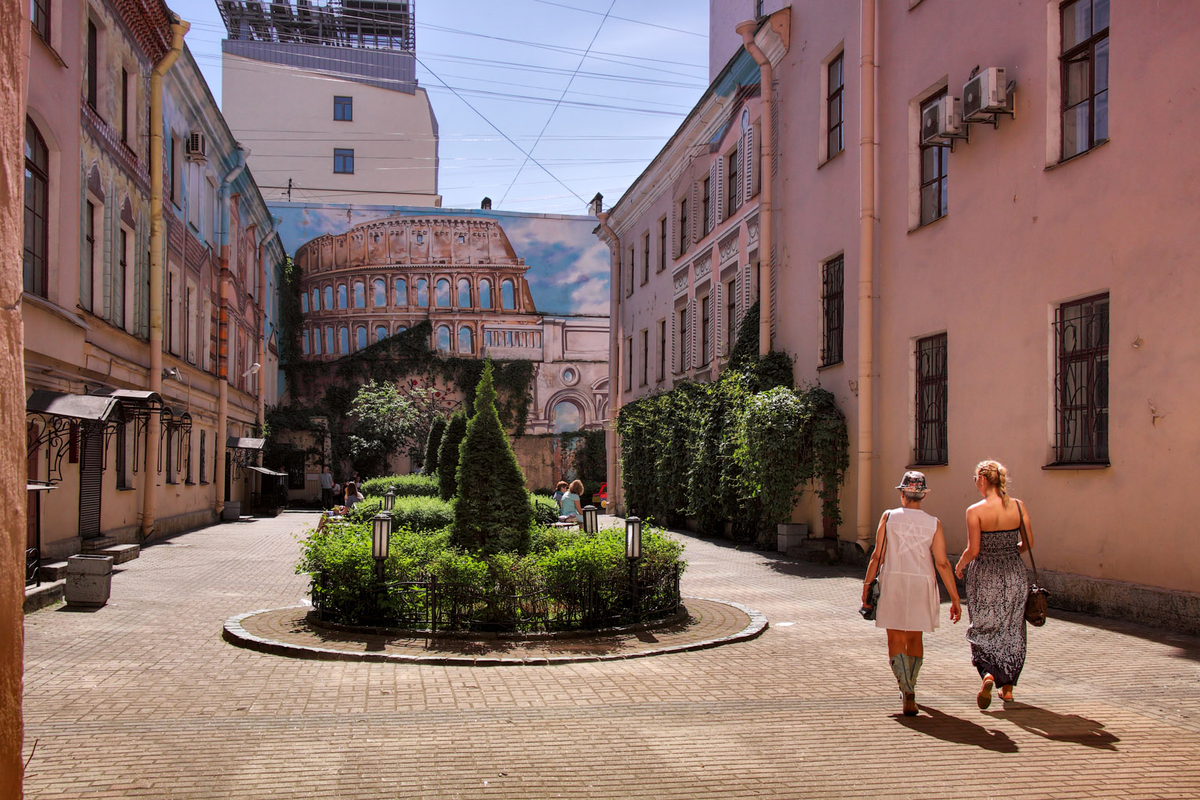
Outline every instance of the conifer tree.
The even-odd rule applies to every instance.
[[[431,425],[426,445],[423,464],[425,474],[434,474],[438,471],[439,449],[447,424],[445,418],[439,415],[435,417]]]
[[[444,500],[451,500],[457,494],[457,471],[459,459],[460,445],[466,432],[467,424],[466,412],[460,409],[452,415],[444,433],[440,444],[437,470],[438,472],[440,496]]]
[[[467,550],[485,553],[528,550],[533,513],[523,474],[497,412],[492,363],[487,361],[475,395],[474,414],[467,426],[458,466],[457,495],[452,541]]]

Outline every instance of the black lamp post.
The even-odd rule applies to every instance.
[[[626,519],[625,530],[625,554],[629,567],[631,599],[631,610],[636,616],[638,607],[637,586],[637,564],[641,557],[642,531],[642,521],[637,516],[631,516]]]
[[[391,512],[394,508],[396,493],[394,485],[386,491],[383,498],[383,511]]]
[[[582,509],[583,517],[583,531],[588,534],[595,534],[598,530],[598,511],[594,505],[588,505]]]
[[[375,561],[377,590],[377,609],[382,617],[382,599],[384,583],[384,565],[389,552],[392,523],[392,516],[381,511],[372,518],[372,555]]]

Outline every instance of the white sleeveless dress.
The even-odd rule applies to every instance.
[[[876,618],[876,627],[897,630],[930,632],[939,625],[940,599],[936,583],[937,579],[930,547],[936,531],[938,519],[922,510],[898,508],[890,511],[886,526],[886,542],[882,572],[879,578],[881,591]]]

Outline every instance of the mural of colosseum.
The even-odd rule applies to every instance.
[[[599,427],[607,414],[608,382],[608,314],[539,314],[527,276],[530,267],[516,252],[500,222],[495,217],[439,215],[390,215],[352,225],[345,232],[321,234],[296,248],[294,258],[301,277],[302,355],[308,361],[334,361],[427,319],[432,325],[431,349],[451,356],[535,361],[532,409],[526,430],[535,434]]]

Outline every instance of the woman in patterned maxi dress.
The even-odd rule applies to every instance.
[[[983,682],[977,696],[977,704],[983,710],[990,705],[992,688],[999,684],[1001,699],[1010,703],[1026,657],[1026,627],[1024,612],[1029,584],[1021,553],[1029,548],[1031,524],[1021,502],[1007,495],[1007,469],[995,460],[980,462],[975,471],[975,484],[983,499],[967,509],[968,546],[954,569],[960,579],[966,571],[966,592],[970,623],[967,633],[974,664]],[[1024,542],[1019,533],[1023,521],[1025,529]]]
[[[939,623],[940,603],[935,572],[940,574],[951,598],[951,621],[956,624],[961,615],[960,603],[945,547],[944,534],[940,520],[919,508],[927,490],[925,476],[919,472],[907,472],[899,487],[901,507],[884,512],[877,531],[875,549],[868,567],[863,593],[863,606],[868,605],[869,584],[878,575],[881,592],[876,613],[876,626],[887,630],[889,660],[902,695],[904,715],[911,717],[919,713],[915,698],[915,685],[923,660],[923,632],[931,632]]]

